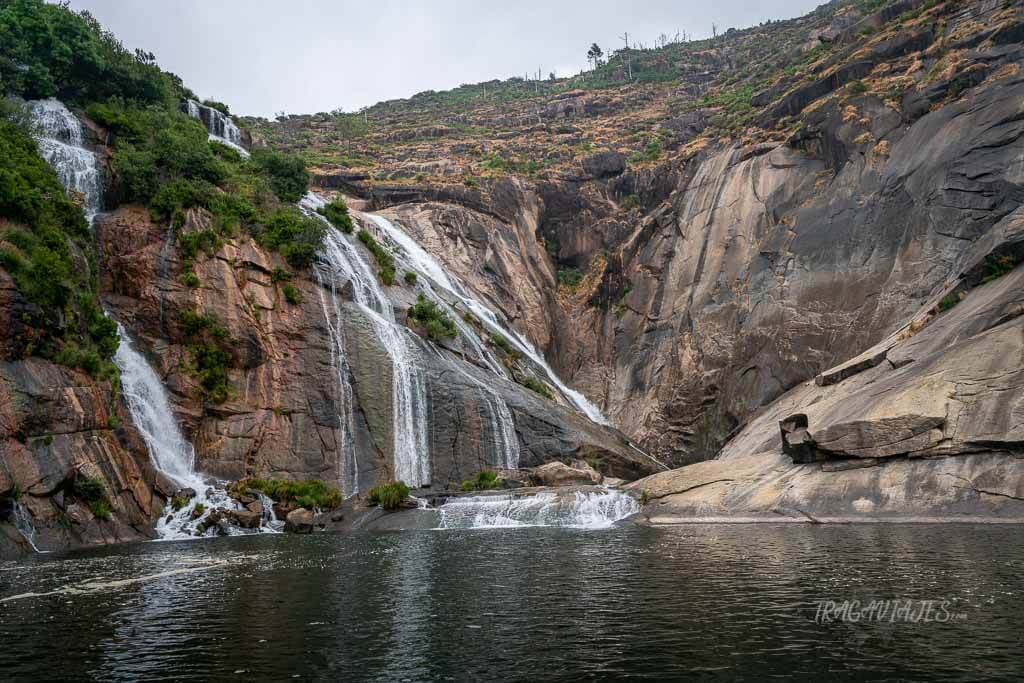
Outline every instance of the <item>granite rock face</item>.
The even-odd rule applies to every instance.
[[[151,466],[142,438],[133,427],[126,407],[110,384],[41,359],[30,359],[0,362],[0,527],[8,528],[11,544],[0,543],[0,555],[27,550],[15,529],[14,505],[34,532],[34,544],[43,551],[74,545],[86,545],[153,538],[152,526],[162,510],[167,485]],[[110,509],[97,508],[81,493],[82,483],[87,480],[99,486]]]
[[[180,283],[181,262],[163,227],[151,223],[143,211],[126,207],[99,218],[97,229],[104,260],[102,289],[108,306],[140,342],[171,393],[177,416],[196,448],[199,470],[222,478],[263,477],[294,479],[315,478],[339,484],[344,491],[363,490],[394,477],[392,359],[364,309],[350,301],[351,291],[341,286],[338,322],[344,334],[345,378],[352,395],[343,396],[325,311],[329,294],[315,279],[297,272],[290,283],[299,291],[299,303],[288,303],[272,277],[276,269],[290,270],[280,256],[264,251],[246,237],[225,242],[214,255],[199,255],[192,266],[200,285],[193,288]],[[658,470],[658,466],[631,449],[621,433],[594,424],[573,410],[542,398],[514,382],[500,378],[467,360],[457,341],[435,344],[423,339],[414,342],[427,387],[427,440],[432,488],[455,486],[483,469],[499,469],[506,466],[485,386],[501,395],[513,417],[520,467],[568,457],[598,456],[612,475],[634,478]],[[192,310],[210,316],[226,329],[235,348],[228,400],[216,404],[207,400],[189,370],[189,336],[182,325],[181,314]],[[387,289],[401,320],[416,294],[398,284]],[[205,215],[192,210],[184,230],[204,228]],[[352,419],[344,417],[347,402]]]
[[[801,111],[802,129],[785,143],[707,145],[686,159],[601,180],[529,183],[505,179],[490,187],[488,211],[450,201],[404,202],[406,195],[377,195],[374,200],[402,222],[453,270],[489,296],[551,358],[556,369],[606,411],[614,423],[659,458],[677,465],[711,458],[756,412],[802,382],[824,373],[822,383],[839,381],[859,367],[833,368],[855,357],[864,368],[883,362],[883,356],[859,356],[898,329],[926,303],[934,300],[993,239],[1006,243],[1005,253],[1020,253],[1002,233],[1018,231],[1024,183],[1020,170],[1024,78],[1007,64],[1022,56],[1020,47],[969,54],[991,77],[920,115],[874,95],[823,97]],[[904,428],[919,447],[926,447],[938,416],[925,411]],[[557,271],[568,266],[582,270],[582,281],[571,287],[557,285]],[[835,449],[848,449],[860,437],[848,432],[825,435]],[[627,196],[638,196],[643,211],[621,209]]]

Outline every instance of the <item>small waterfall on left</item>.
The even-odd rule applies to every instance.
[[[84,147],[84,138],[81,122],[56,98],[29,102],[34,126],[34,133],[41,156],[54,168],[65,188],[82,196],[84,200],[83,208],[90,225],[100,208],[102,182],[95,153]]]
[[[15,502],[13,506],[13,517],[16,528],[25,540],[33,549],[37,553],[44,552],[39,549],[35,542],[36,531],[30,514],[20,503]]]

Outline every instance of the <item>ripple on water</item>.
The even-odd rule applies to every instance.
[[[241,670],[257,678],[494,679],[612,678],[629,674],[653,678],[692,676],[722,678],[774,676],[970,680],[1018,677],[1022,670],[1024,529],[1011,527],[723,525],[666,529],[616,528],[594,531],[541,528],[352,535],[268,536],[123,546],[49,556],[0,567],[0,634],[4,675],[13,678],[46,677],[56,664],[68,678],[134,679],[223,678]],[[817,601],[890,599],[947,600],[957,619],[946,623],[816,623]]]

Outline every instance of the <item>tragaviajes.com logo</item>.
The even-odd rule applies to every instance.
[[[948,623],[966,620],[966,614],[953,611],[950,600],[913,600],[891,599],[889,600],[846,600],[840,601],[824,600],[817,603],[815,622],[821,624],[841,622],[846,623],[872,622],[877,623]]]

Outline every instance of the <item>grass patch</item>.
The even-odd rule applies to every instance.
[[[198,275],[192,271],[183,272],[179,277],[179,281],[183,284],[192,289],[198,288],[201,284]]]
[[[553,400],[553,394],[546,384],[532,376],[527,376],[521,381],[522,385],[540,395],[550,400]]]
[[[956,292],[950,292],[941,299],[938,305],[938,311],[943,312],[947,311],[955,307],[960,302],[960,298]]]
[[[558,283],[563,286],[573,289],[579,285],[583,278],[583,273],[577,268],[568,268],[564,269],[559,269],[557,272]]]
[[[409,285],[414,285],[417,281],[418,277],[416,273],[412,271],[405,271],[403,280]]]
[[[261,492],[276,502],[285,504],[292,503],[307,509],[318,509],[325,510],[337,508],[342,503],[342,496],[338,488],[319,480],[312,479],[297,481],[270,479],[242,479],[231,486],[231,491],[235,493],[241,493],[249,491],[256,491]]]
[[[398,508],[405,501],[409,494],[410,489],[403,481],[395,481],[377,485],[372,488],[369,493],[369,501],[385,509],[389,510]]]
[[[475,479],[464,480],[461,485],[461,490],[465,492],[472,491],[478,491],[494,489],[499,486],[498,476],[496,472],[486,470],[480,471]]]

